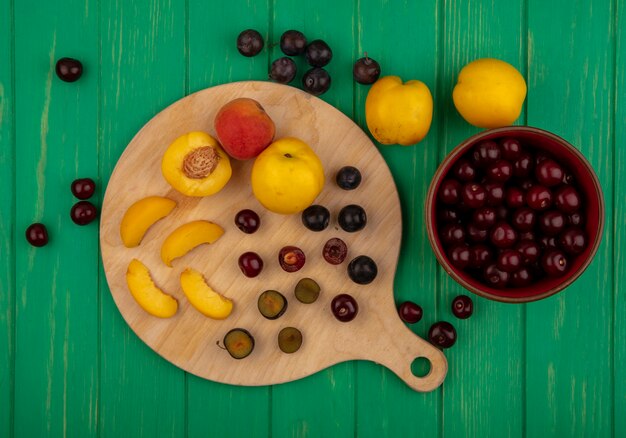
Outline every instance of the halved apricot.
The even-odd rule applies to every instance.
[[[204,132],[194,131],[181,136],[168,147],[162,159],[162,173],[167,182],[175,189],[184,195],[197,197],[213,195],[221,190],[231,178],[232,172],[229,158],[215,138]]]

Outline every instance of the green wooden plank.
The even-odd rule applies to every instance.
[[[440,67],[437,55],[440,45],[439,35],[443,23],[440,15],[442,4],[438,2],[409,3],[397,0],[361,2],[356,10],[358,39],[352,55],[353,61],[367,53],[381,64],[381,76],[390,75],[400,76],[404,80],[419,79],[429,87],[435,103],[433,122],[426,138],[415,146],[378,146],[394,176],[401,202],[403,226],[403,237],[394,286],[396,304],[406,300],[413,300],[424,308],[424,318],[410,327],[418,336],[426,337],[429,326],[438,318],[437,264],[427,239],[423,208],[429,183],[438,164],[439,129],[443,115],[439,107]],[[357,432],[363,436],[404,436],[409,431],[424,436],[437,436],[440,424],[441,389],[425,394],[415,392],[386,368],[372,363],[359,363],[357,385]],[[365,100],[370,87],[355,83],[355,116],[364,130],[368,133],[365,121]]]
[[[113,168],[122,152],[134,135],[149,119],[166,106],[184,96],[186,63],[185,48],[185,34],[186,18],[184,2],[161,0],[146,2],[134,2],[103,0],[100,4],[101,31],[102,35],[100,93],[100,171],[103,184],[109,179]],[[185,428],[185,375],[183,371],[158,356],[135,335],[124,321],[113,301],[104,276],[101,271],[101,397],[99,431],[102,436],[182,436]]]
[[[443,387],[443,434],[453,436],[521,436],[524,422],[524,367],[524,306],[498,303],[469,294],[475,302],[475,314],[469,320],[458,320],[451,314],[450,305],[456,295],[469,293],[441,271],[440,318],[455,325],[459,335],[456,345],[447,351],[450,369]],[[445,154],[464,139],[479,131],[463,120],[455,109],[452,99],[452,91],[462,67],[477,58],[494,57],[508,62],[525,74],[526,44],[525,2],[521,0],[510,2],[493,2],[489,0],[465,1],[456,0],[446,4],[444,15],[444,43],[439,55],[443,58],[442,79],[443,121],[441,144]],[[505,408],[507,415],[496,415]],[[523,116],[517,123],[524,123]]]
[[[33,248],[22,238],[16,238],[16,274],[17,290],[14,431],[17,436],[84,436],[96,433],[98,377],[97,287],[98,257],[97,222],[81,228],[70,220],[69,211],[75,201],[69,189],[71,181],[80,176],[96,176],[97,170],[96,130],[97,122],[97,28],[95,4],[75,0],[40,3],[36,8],[23,2],[15,2],[15,72],[15,86],[16,154],[16,237],[22,235],[29,223],[41,221],[47,225],[51,242],[44,248]],[[55,61],[62,56],[76,57],[85,64],[84,76],[77,82],[71,84],[60,81],[54,73]]]
[[[614,113],[613,120],[614,136],[613,140],[614,156],[614,167],[613,172],[614,188],[613,199],[614,203],[612,212],[613,218],[614,240],[613,254],[614,266],[614,280],[613,305],[614,309],[613,346],[613,410],[612,415],[614,436],[626,435],[626,416],[619,414],[626,411],[626,370],[622,365],[626,359],[626,300],[624,296],[624,288],[626,284],[626,255],[624,251],[626,239],[626,231],[623,225],[623,218],[626,213],[626,206],[624,202],[626,198],[626,151],[623,146],[626,140],[626,109],[624,104],[626,93],[626,32],[624,28],[626,24],[626,8],[623,2],[615,1],[614,22],[613,27],[615,34],[614,57],[614,67],[615,83],[613,109]],[[611,215],[611,211],[607,210],[607,214]]]
[[[251,27],[262,33],[267,44],[269,14],[268,2],[251,2],[240,0],[225,2],[209,3],[199,0],[189,0],[189,89],[194,91],[222,83],[249,79],[262,80],[267,77],[267,48],[256,57],[247,58],[239,54],[236,48],[236,39],[240,31]],[[261,437],[267,435],[270,421],[269,410],[270,387],[240,387],[218,383],[187,375],[187,421],[189,437],[217,436],[250,437]]]
[[[342,363],[303,379],[274,387],[272,399],[272,436],[354,436],[354,371],[355,367],[353,363]],[[290,29],[296,29],[304,33],[309,41],[320,39],[326,41],[333,51],[333,59],[325,68],[331,76],[331,86],[328,92],[319,97],[351,117],[353,108],[353,84],[351,70],[352,55],[354,46],[353,19],[354,7],[353,2],[340,2],[329,0],[324,0],[313,2],[298,2],[275,0],[273,7],[273,24],[272,43],[278,43],[283,32]],[[298,68],[298,73],[291,85],[302,89],[302,76],[309,69],[303,56],[295,58]],[[271,53],[270,61],[285,56],[277,44]]]
[[[13,9],[11,0],[0,0],[0,32],[0,188],[0,255],[0,405],[7,408],[0,410],[0,436],[12,436],[13,428],[14,338],[15,280],[14,226],[15,218],[15,190],[14,183],[15,163],[13,79],[13,28],[12,21]]]
[[[614,6],[609,2],[577,1],[556,1],[548,9],[544,2],[529,0],[529,86],[528,123],[562,135],[585,154],[598,174],[605,196],[607,218],[603,243],[590,267],[575,284],[556,296],[528,306],[527,331],[527,412],[526,429],[529,436],[609,436],[612,432],[612,388],[613,262],[613,165],[611,160],[613,143],[612,129],[614,81],[613,49],[614,45]]]

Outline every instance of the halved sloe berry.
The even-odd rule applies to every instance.
[[[287,309],[288,305],[287,299],[279,292],[275,290],[267,290],[262,293],[259,296],[257,304],[259,312],[266,318],[272,320],[276,319],[283,315]]]
[[[279,332],[278,337],[278,345],[281,351],[285,353],[290,354],[295,352],[299,350],[302,344],[303,340],[302,333],[297,328],[291,327],[285,327]]]
[[[246,330],[241,328],[236,328],[229,331],[225,336],[223,340],[224,347],[233,358],[238,359],[242,359],[248,356],[253,351],[255,343],[254,339],[250,333]]]
[[[299,301],[306,304],[310,304],[316,301],[320,294],[320,288],[319,284],[310,278],[303,278],[299,280],[295,287],[295,295],[298,300]]]

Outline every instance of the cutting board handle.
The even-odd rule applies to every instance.
[[[442,384],[447,372],[447,361],[442,351],[416,335],[398,319],[391,319],[398,322],[381,322],[380,331],[375,342],[371,343],[367,351],[367,359],[383,365],[400,377],[405,383],[416,391],[425,392],[432,391]],[[427,374],[422,377],[414,375],[411,368],[416,358],[424,358],[430,362],[430,369]]]

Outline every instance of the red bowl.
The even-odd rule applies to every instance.
[[[497,301],[516,303],[535,301],[548,297],[562,290],[574,282],[584,271],[591,262],[600,244],[604,225],[604,200],[599,180],[586,158],[574,147],[563,139],[549,132],[537,128],[520,126],[511,126],[484,131],[471,137],[460,144],[441,163],[431,182],[426,201],[426,221],[429,240],[438,261],[452,278],[465,288],[478,295]],[[570,261],[570,267],[566,274],[557,278],[545,278],[526,287],[516,288],[495,289],[481,282],[467,273],[453,266],[445,252],[439,237],[436,213],[437,195],[440,185],[456,162],[475,145],[485,140],[499,139],[503,137],[513,137],[533,149],[547,151],[559,162],[569,169],[574,176],[577,188],[581,193],[584,202],[581,212],[584,216],[584,226],[588,241],[586,249]]]

